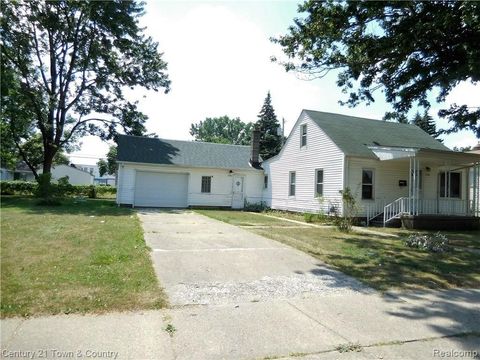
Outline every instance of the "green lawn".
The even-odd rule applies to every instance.
[[[160,308],[167,305],[166,297],[159,285],[154,273],[148,249],[145,244],[141,227],[138,219],[131,209],[118,208],[112,200],[85,200],[77,203],[72,199],[63,201],[63,205],[46,207],[36,205],[36,200],[31,198],[9,197],[2,197],[1,222],[1,317],[47,314],[97,312]]]
[[[296,225],[291,222],[281,220],[253,213],[237,211],[225,210],[195,210],[196,212],[227,223],[238,226],[289,226]]]
[[[355,277],[367,284],[380,290],[386,290],[396,288],[442,288],[461,287],[480,288],[480,255],[463,251],[457,251],[441,254],[434,254],[404,246],[404,239],[408,232],[395,230],[399,238],[381,236],[355,232],[347,234],[340,232],[334,228],[320,228],[308,227],[286,228],[271,222],[270,227],[260,228],[251,226],[250,231],[289,245],[310,254],[345,273]],[[203,210],[202,214],[234,224],[255,221],[259,222],[259,215],[236,211]],[[458,238],[479,239],[479,231],[475,232],[455,233]]]

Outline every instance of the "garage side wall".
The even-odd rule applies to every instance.
[[[136,175],[137,171],[148,172],[175,173],[188,174],[188,206],[215,206],[230,207],[232,203],[232,175],[228,170],[204,168],[191,168],[183,167],[130,164],[125,163],[119,165],[117,192],[117,204],[135,205],[135,187]],[[245,177],[245,197],[248,202],[260,202],[262,197],[263,172],[254,170],[238,171],[233,170],[235,175],[241,175]],[[202,193],[201,188],[202,176],[211,176],[211,193]]]

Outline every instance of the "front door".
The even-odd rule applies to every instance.
[[[236,175],[234,176],[233,177],[233,185],[232,204],[232,208],[238,209],[244,207],[244,178],[245,177]]]

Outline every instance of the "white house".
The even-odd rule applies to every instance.
[[[298,211],[342,212],[341,190],[350,189],[360,206],[359,217],[364,217],[368,221],[380,217],[384,223],[406,214],[417,215],[423,214],[438,215],[478,215],[479,201],[478,181],[480,165],[480,154],[454,152],[416,126],[412,125],[374,120],[315,111],[303,110],[279,155],[262,162],[268,181],[263,193],[263,199],[271,208]],[[470,196],[468,170],[475,169],[476,189]]]
[[[76,168],[72,166],[60,164],[52,167],[51,172],[53,181],[57,181],[61,178],[67,176],[70,184],[75,185],[93,185],[94,176],[88,172]]]
[[[102,176],[100,176],[98,165],[84,164],[74,164],[76,168],[83,170],[90,173],[94,176],[94,184],[100,184],[104,185],[115,186],[115,175],[109,174],[105,174]]]
[[[117,161],[119,165],[117,183],[117,203],[143,207],[175,207],[204,206],[243,208],[245,202],[261,202],[263,182],[263,171],[258,165],[258,160],[251,162],[251,150],[249,146],[228,145],[188,141],[182,141],[120,135],[118,139],[118,148]],[[253,156],[258,158],[258,146]]]
[[[118,139],[118,159],[119,165],[117,203],[138,206],[186,207],[191,206],[221,206],[242,208],[245,202],[256,203],[263,201],[271,208],[303,212],[343,213],[341,192],[348,188],[354,196],[359,207],[358,217],[387,223],[406,215],[465,216],[478,216],[480,199],[478,186],[480,174],[480,154],[454,152],[416,126],[315,111],[303,110],[279,154],[258,164],[258,131],[253,135],[252,147],[122,136]],[[469,171],[473,174],[470,180]]]

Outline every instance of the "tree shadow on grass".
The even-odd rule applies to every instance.
[[[3,211],[19,211],[28,214],[71,215],[102,216],[124,216],[133,214],[133,210],[128,208],[118,207],[114,200],[98,199],[85,199],[65,198],[60,200],[60,205],[52,206],[38,205],[39,199],[32,197],[10,196],[1,196],[1,206]]]
[[[384,291],[394,288],[411,289],[425,288],[438,289],[456,287],[467,287],[476,288],[480,287],[480,259],[477,254],[460,251],[456,251],[439,254],[426,252],[422,250],[409,248],[405,246],[402,239],[374,239],[353,234],[347,237],[333,234],[329,237],[333,241],[339,240],[340,244],[336,251],[329,251],[315,250],[310,244],[305,251],[311,255],[325,262],[340,271],[361,281],[365,284],[379,290]]]

